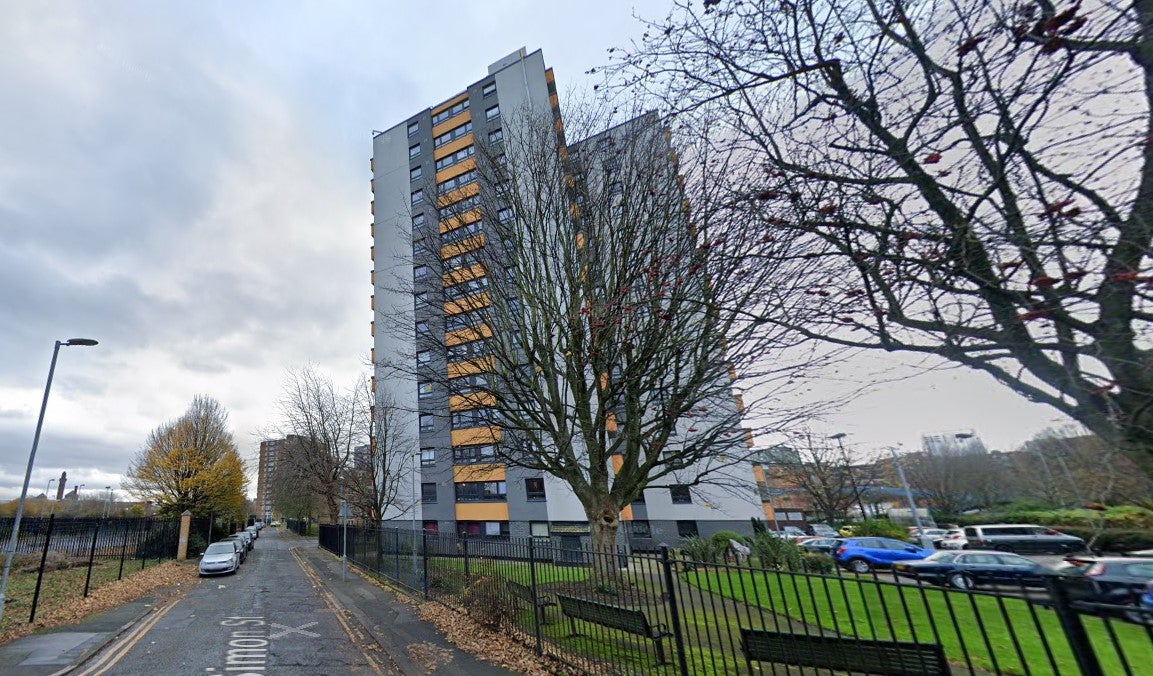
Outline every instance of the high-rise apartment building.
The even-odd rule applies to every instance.
[[[261,441],[259,449],[258,474],[256,504],[260,516],[266,523],[273,519],[274,506],[272,492],[272,478],[283,455],[287,446],[297,438],[293,434],[281,439],[272,439]]]
[[[375,388],[401,413],[392,422],[404,428],[402,437],[418,440],[419,454],[395,464],[402,473],[416,472],[386,518],[420,523],[428,531],[466,533],[473,536],[580,536],[588,532],[586,514],[567,484],[551,475],[501,462],[494,446],[500,433],[479,419],[471,421],[467,401],[435,392],[435,382],[420,382],[415,374],[418,366],[456,377],[469,375],[477,360],[468,350],[469,315],[476,304],[452,300],[461,294],[482,295],[490,280],[476,253],[484,244],[485,221],[501,215],[480,213],[478,152],[506,138],[526,118],[512,113],[529,109],[561,119],[554,78],[540,51],[529,54],[522,49],[489,66],[488,74],[459,93],[374,136],[372,168],[373,291]],[[681,536],[706,535],[721,529],[750,530],[749,517],[764,515],[750,463],[739,468],[748,484],[747,496],[728,490],[652,488],[620,514],[635,542],[676,542]],[[439,349],[426,349],[419,338],[435,331]],[[563,154],[582,143],[578,141],[556,150]]]

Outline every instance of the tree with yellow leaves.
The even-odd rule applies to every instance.
[[[205,395],[198,395],[180,418],[157,427],[150,433],[145,446],[131,462],[123,487],[156,504],[161,515],[177,515],[188,509],[197,516],[217,515],[243,518],[247,481],[244,465],[227,425],[227,412],[219,402]]]

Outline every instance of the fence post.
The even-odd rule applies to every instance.
[[[141,558],[141,570],[144,570],[147,557],[146,546],[142,551],[140,539],[138,536],[137,543],[137,550]],[[146,525],[144,538],[146,543],[148,542],[148,536],[150,535],[152,523],[152,519],[150,518],[145,521],[145,525]]]
[[[118,576],[118,580],[122,579],[124,566],[130,531],[130,525],[126,522],[122,522],[124,533],[121,550],[119,569]],[[135,523],[132,524],[134,527]]]
[[[421,531],[422,549],[423,579],[422,584],[424,598],[427,600],[429,596],[428,563],[428,552],[427,533],[422,527]]]
[[[1103,672],[1099,663],[1079,614],[1071,605],[1071,601],[1067,590],[1056,576],[1048,578],[1048,586],[1053,602],[1053,607],[1083,676],[1103,676]]]
[[[460,538],[462,545],[464,560],[464,573],[465,579],[467,582],[470,578],[468,543],[469,542],[467,533],[461,533]]]
[[[31,606],[31,610],[29,620],[29,624],[34,621],[36,611],[38,603],[38,598],[40,593],[42,580],[46,563],[46,559],[52,534],[54,519],[54,514],[50,514],[38,575]]]
[[[92,571],[94,560],[95,551],[100,530],[101,522],[97,521],[96,524],[89,554],[88,569],[87,568],[85,587],[83,597],[87,598],[89,590]]]
[[[535,650],[538,655],[542,655],[542,641],[541,616],[544,611],[543,607],[537,605],[538,595],[538,587],[536,569],[536,560],[534,538],[530,536],[528,544],[530,571],[530,575],[531,597],[533,605],[533,613],[535,645]]]
[[[679,611],[676,593],[676,582],[669,556],[669,550],[667,545],[661,544],[661,556],[660,556],[664,579],[668,594],[670,614],[670,622],[672,626],[676,648],[679,671],[682,676],[688,676],[687,662],[683,634],[679,615]]]

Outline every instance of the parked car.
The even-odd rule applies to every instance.
[[[248,542],[238,534],[234,534],[224,538],[221,542],[233,542],[240,549],[241,563],[244,562],[250,549]]]
[[[841,540],[834,552],[834,558],[837,563],[856,573],[866,573],[878,567],[888,567],[897,561],[913,559],[922,559],[934,554],[933,550],[926,549],[912,544],[891,538],[871,537],[851,537]]]
[[[837,531],[827,524],[821,523],[816,524],[809,524],[805,530],[811,535],[826,538],[833,538],[840,537],[840,535]]]
[[[774,531],[775,535],[784,539],[795,540],[806,535],[804,531],[798,527],[794,526],[784,526],[778,531]]]
[[[802,541],[798,541],[798,545],[803,549],[810,552],[816,552],[830,554],[839,546],[842,538],[836,537],[813,537]]]
[[[252,538],[251,534],[244,531],[240,531],[227,537],[230,538],[237,538],[244,542],[246,548],[250,551],[253,549],[255,540]]]
[[[1153,558],[1078,556],[1066,557],[1067,568],[1060,572],[1078,579],[1079,584],[1069,589],[1076,600],[1117,606],[1135,606],[1140,604],[1144,595],[1149,591],[1148,584],[1153,578]],[[1123,614],[1130,619],[1144,618],[1144,613],[1136,612],[1131,616],[1127,613]]]
[[[254,526],[247,526],[244,530],[250,533],[254,539],[259,539],[259,529]]]
[[[1069,553],[1083,550],[1086,543],[1080,538],[1041,526],[1029,524],[991,524],[991,525],[965,526],[966,549],[986,549],[1030,553]]]
[[[942,585],[946,584],[955,588],[967,590],[979,585],[996,584],[1008,584],[1035,587],[1045,586],[1045,574],[1053,572],[1049,568],[1017,554],[991,551],[971,551],[961,552],[939,551],[924,559],[898,562],[892,565],[894,573],[899,576]]]
[[[231,543],[217,542],[209,545],[201,557],[198,568],[199,575],[203,576],[236,573],[240,564],[240,558],[236,549]]]
[[[1136,604],[1137,608],[1126,613],[1126,618],[1138,624],[1153,625],[1153,580],[1151,580],[1144,589]]]
[[[952,528],[947,531],[946,535],[936,542],[937,548],[945,550],[957,550],[964,549],[967,542],[963,528]]]

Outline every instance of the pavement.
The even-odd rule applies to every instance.
[[[413,607],[399,600],[395,594],[361,578],[350,569],[343,580],[339,559],[317,548],[315,541],[267,527],[237,574],[203,579],[179,597],[146,597],[88,617],[74,625],[46,629],[0,646],[0,676],[23,676],[129,674],[196,674],[200,676],[222,676],[246,671],[263,674],[436,674],[483,676],[512,673],[483,662],[449,644],[431,625],[418,619]]]

